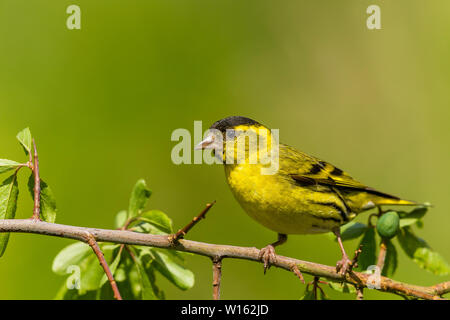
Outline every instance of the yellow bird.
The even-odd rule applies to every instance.
[[[224,164],[226,178],[233,194],[244,210],[249,216],[264,226],[278,233],[278,240],[260,250],[260,258],[264,263],[264,272],[276,260],[275,247],[286,242],[288,234],[315,234],[333,231],[336,236],[342,253],[342,259],[337,262],[337,271],[344,275],[349,269],[351,262],[344,249],[340,235],[340,227],[350,221],[358,214],[366,210],[383,205],[417,205],[417,203],[399,198],[373,189],[355,180],[345,172],[326,162],[297,150],[287,145],[274,143],[276,138],[270,129],[251,119],[239,116],[233,116],[217,121],[211,126],[207,137],[195,149],[212,149],[215,154]],[[273,162],[277,162],[274,171],[267,173],[262,170],[273,166]],[[262,161],[267,158],[270,154],[271,163]],[[256,148],[251,145],[258,140]],[[240,154],[239,145],[244,150]],[[252,137],[257,138],[252,143]]]

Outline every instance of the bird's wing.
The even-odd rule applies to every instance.
[[[355,180],[349,175],[347,173],[331,164],[314,157],[313,157],[289,147],[291,149],[287,153],[297,153],[295,158],[301,159],[296,171],[289,174],[295,180],[301,183],[312,184],[325,185],[338,188],[352,189],[356,191],[362,191],[388,198],[394,199],[398,199],[400,198],[373,189]]]

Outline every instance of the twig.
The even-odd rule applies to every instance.
[[[385,264],[385,260],[387,252],[387,241],[389,241],[390,240],[382,239],[380,244],[380,248],[378,257],[377,266],[379,268],[380,272],[382,272]]]
[[[127,230],[130,224],[137,220],[139,218],[135,217],[131,217],[133,218],[128,219],[125,223],[121,228],[117,228],[120,230]]]
[[[322,296],[325,296],[325,292],[324,291],[319,285],[320,284],[328,284],[327,282],[321,281],[319,277],[317,276],[315,276],[313,280],[307,284],[306,289],[307,290],[309,290],[309,286],[311,285],[313,286],[313,290],[314,300],[318,300],[317,290],[318,288],[321,292]]]
[[[254,247],[242,247],[226,245],[219,245],[181,239],[174,245],[166,235],[156,235],[139,233],[125,230],[111,230],[64,225],[26,219],[5,219],[0,221],[0,232],[32,233],[86,241],[86,232],[91,233],[98,242],[108,242],[133,245],[141,245],[182,251],[209,257],[231,258],[248,260],[260,263],[259,254],[260,250]],[[352,275],[347,275],[343,278],[334,267],[277,255],[276,261],[273,266],[287,270],[291,272],[292,265],[296,264],[301,272],[327,279],[367,287],[370,274],[352,271]],[[380,291],[424,299],[439,299],[443,295],[450,292],[450,282],[427,287],[404,283],[386,277],[380,276]]]
[[[353,269],[358,267],[358,261],[360,254],[361,254],[363,245],[360,245],[357,250],[355,250],[353,259],[352,260],[349,267],[349,276],[352,277],[355,282],[358,283],[358,284],[354,287],[359,288],[361,285],[359,278],[354,274]]]
[[[321,288],[318,286],[318,282],[320,279],[319,277],[315,276],[313,280],[313,291],[315,300],[317,300],[318,296],[317,295],[317,288]]]
[[[358,260],[360,253],[361,255],[362,250],[362,246],[361,244],[357,250],[355,250],[354,256],[351,263],[351,267],[350,272],[353,268],[357,268],[358,266]]]
[[[222,259],[218,257],[212,259],[213,263],[213,300],[220,300],[220,293],[221,275],[222,263]]]
[[[32,143],[33,141],[34,157],[33,171],[34,177],[34,205],[32,219],[39,220],[40,220],[40,197],[41,189],[40,182],[39,167],[39,163],[37,150],[34,138],[33,137]]]
[[[104,270],[112,288],[114,294],[114,298],[118,300],[122,300],[117,284],[111,272],[102,252],[95,238],[91,233],[87,232],[85,236],[85,241],[90,245],[97,257],[100,263]]]
[[[181,229],[179,229],[177,233],[174,234],[169,236],[169,240],[174,244],[185,236],[189,230],[193,228],[200,220],[205,218],[206,214],[216,202],[216,201],[211,202],[213,203],[208,203],[201,213],[193,218],[191,222]]]
[[[432,286],[433,289],[435,294],[439,296],[440,296],[446,293],[450,292],[450,281],[446,281],[448,282],[445,282]]]
[[[130,249],[127,245],[124,245],[124,246],[126,250],[129,254],[134,262],[137,263],[138,263],[138,261],[135,255]]]

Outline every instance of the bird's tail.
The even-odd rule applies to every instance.
[[[382,205],[399,205],[418,206],[432,206],[428,203],[421,203],[409,200],[402,199],[396,196],[377,191],[378,190],[369,189],[368,192],[372,194],[377,196],[375,203],[377,206]]]
[[[424,204],[413,201],[400,199],[388,198],[382,198],[375,203],[378,205],[401,205],[418,206],[422,206],[426,204]]]

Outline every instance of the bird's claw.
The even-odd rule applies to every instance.
[[[276,262],[276,257],[275,250],[273,245],[267,245],[267,246],[263,248],[260,250],[258,258],[264,263],[264,275],[269,267],[270,268],[271,265]]]
[[[347,257],[349,256],[343,256],[342,259],[337,262],[336,267],[336,272],[340,273],[344,278],[347,272],[348,274],[351,270],[353,266],[353,262]]]

